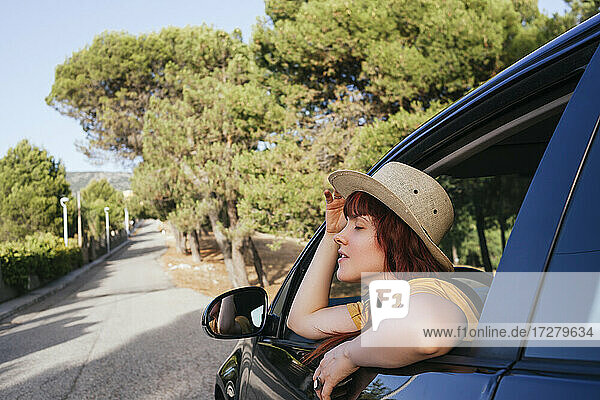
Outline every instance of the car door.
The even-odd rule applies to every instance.
[[[296,286],[298,281],[297,272],[303,264],[311,259],[318,241],[319,233],[318,232],[307,247],[286,279],[271,309],[272,317],[278,320],[277,327],[270,332],[254,339],[252,347],[252,363],[250,368],[242,373],[247,375],[247,384],[241,397],[245,399],[311,399],[316,398],[313,390],[311,370],[301,362],[302,356],[315,346],[314,342],[289,333],[284,331],[284,316],[287,311],[290,296],[291,287]]]

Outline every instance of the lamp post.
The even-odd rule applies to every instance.
[[[125,229],[128,236],[129,236],[130,232],[129,227],[129,216],[128,209],[126,208],[124,209],[125,217]]]
[[[108,210],[109,212],[109,207],[105,207],[104,209],[105,215],[106,235],[107,253],[111,252],[110,251],[110,236],[109,219],[109,215]]]
[[[66,202],[70,201],[68,197],[62,197],[60,200],[60,205],[62,206],[63,210],[64,233],[64,242],[66,248],[68,245],[68,235],[67,214],[67,208],[66,203]]]
[[[83,247],[83,238],[82,229],[81,208],[81,198],[80,191],[78,191],[77,193],[77,197],[78,217],[78,245],[80,248]]]

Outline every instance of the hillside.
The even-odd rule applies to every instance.
[[[121,191],[128,190],[130,189],[130,179],[133,173],[123,172],[105,172],[98,171],[94,172],[66,172],[66,178],[70,185],[72,192],[75,192],[84,188],[93,180],[98,180],[106,178],[112,186]]]

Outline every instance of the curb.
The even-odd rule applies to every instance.
[[[63,289],[82,275],[94,267],[103,262],[109,257],[123,249],[126,245],[132,243],[129,238],[112,250],[93,261],[77,269],[72,271],[66,275],[55,280],[46,285],[14,299],[5,302],[0,304],[0,321],[7,319],[25,308],[34,304]],[[129,234],[132,235],[136,228]]]

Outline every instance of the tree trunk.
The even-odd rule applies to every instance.
[[[192,229],[188,234],[188,243],[189,243],[192,256],[192,260],[195,262],[201,262],[201,257],[199,247],[199,242],[198,237],[196,231]]]
[[[235,265],[232,258],[232,243],[226,236],[221,225],[220,226],[217,210],[212,210],[207,213],[209,218],[215,239],[224,257],[224,263],[231,282],[234,287],[240,287],[248,285],[247,276],[245,280],[240,280],[236,271]]]
[[[237,280],[244,286],[248,286],[249,284],[243,252],[244,248],[244,240],[245,238],[235,232],[236,227],[238,220],[236,205],[231,201],[227,201],[226,203],[228,218],[229,216],[229,229],[232,234],[231,245],[232,259]]]
[[[173,223],[169,222],[170,227],[173,233],[175,239],[175,243],[176,249],[179,254],[186,254],[185,241],[183,233],[179,231]]]
[[[244,239],[238,236],[234,236],[231,241],[232,257],[236,279],[240,284],[242,286],[248,286],[249,283],[245,266],[246,266],[243,254],[244,243]]]
[[[176,245],[176,249],[179,254],[186,254],[185,243],[184,236],[182,232],[181,232],[175,228],[174,232],[175,236]]]
[[[198,247],[200,252],[202,248],[201,243],[202,237],[208,235],[209,233],[207,230],[203,229],[198,229],[194,230],[198,243]]]
[[[89,247],[91,256],[91,260],[95,260],[96,258],[97,253],[96,252],[96,244],[95,240],[93,236],[90,236],[89,241]]]
[[[262,287],[267,287],[269,284],[267,277],[263,269],[262,261],[254,243],[251,237],[249,235],[246,240],[246,245],[250,251],[252,256],[253,264],[255,268],[257,274],[259,285]]]
[[[208,212],[209,219],[215,238],[224,257],[224,262],[232,283],[235,287],[239,287],[249,285],[245,268],[245,264],[241,250],[243,242],[238,243],[238,241],[228,239],[224,232],[219,220],[219,210],[217,206]],[[199,178],[184,161],[181,166],[184,173],[194,184],[197,187],[201,189],[205,187],[205,183],[200,177]],[[226,210],[230,220],[229,226],[231,231],[235,231],[235,227],[237,220],[237,211],[234,203],[230,201],[226,201]],[[208,182],[208,176],[204,179]]]
[[[187,236],[185,232],[181,231],[180,230],[180,235],[181,245],[183,253],[187,255],[189,253],[188,248]]]
[[[196,231],[197,231],[198,236],[201,237],[204,235],[208,235],[209,233],[209,231],[204,227],[205,226],[199,225]]]
[[[492,272],[492,267],[486,240],[484,231],[485,223],[483,212],[480,208],[476,206],[475,208],[476,220],[476,224],[478,235],[480,248],[481,252],[482,260],[485,271]]]
[[[501,239],[502,250],[504,250],[504,249],[506,245],[505,233],[507,228],[505,222],[501,220],[499,220],[498,223],[499,223]]]
[[[453,260],[452,261],[455,265],[459,263],[459,259],[457,251],[457,249],[454,243],[452,245],[452,256]]]

